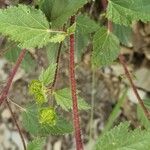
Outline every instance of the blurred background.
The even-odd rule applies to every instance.
[[[91,60],[92,42],[90,37],[83,36],[82,40],[77,38],[76,55],[76,75],[77,87],[80,92],[80,94],[90,105],[92,102],[92,107],[93,111],[80,111],[83,138],[86,150],[91,150],[94,142],[99,136],[103,132],[118,124],[123,121],[130,121],[132,128],[142,126],[143,128],[149,125],[142,112],[126,78],[122,67],[117,60],[110,67],[100,68],[96,71],[92,70],[90,59]],[[142,99],[146,101],[147,107],[150,107],[150,24],[146,24],[139,22],[134,24],[131,28],[113,24],[115,34],[121,39],[121,53],[125,56],[127,63],[129,69],[135,84]],[[12,109],[15,114],[24,135],[26,142],[32,139],[31,135],[27,132],[26,132],[22,126],[21,109],[15,106],[17,104],[23,107],[34,99],[28,94],[28,85],[31,80],[37,78],[41,71],[41,69],[47,67],[47,65],[53,61],[55,54],[53,54],[51,45],[41,49],[33,49],[29,51],[17,73],[13,82],[9,95]],[[4,104],[0,107],[0,150],[23,150],[21,140],[10,113],[4,102]],[[2,89],[20,51],[12,43],[7,41],[7,38],[0,36],[0,90]],[[70,133],[69,135],[59,136],[48,136],[46,146],[45,144],[45,149],[50,150],[74,150],[74,138]],[[67,43],[63,47],[59,67],[59,73],[56,85],[57,89],[64,87],[69,86],[68,55]],[[90,18],[95,20],[99,25],[107,23],[105,18],[104,18],[102,5],[99,0],[89,1],[81,11],[82,13],[86,13]],[[10,5],[15,5],[19,3],[22,3],[30,5],[34,5],[33,0],[0,0],[0,8],[4,8]],[[65,117],[71,119],[72,116],[71,113],[64,113]]]

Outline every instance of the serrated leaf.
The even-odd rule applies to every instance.
[[[92,33],[98,30],[100,27],[95,21],[91,19],[86,15],[81,15],[77,17],[77,31],[78,29],[81,33],[86,34]]]
[[[53,82],[54,77],[56,68],[56,63],[54,64],[50,64],[48,68],[46,70],[42,71],[42,72],[39,77],[39,79],[44,85],[48,85]]]
[[[76,23],[74,23],[74,24],[70,26],[67,30],[67,34],[69,35],[74,33],[76,29]]]
[[[27,146],[27,150],[42,150],[44,146],[45,142],[45,138],[37,138],[33,140],[34,141],[29,142]]]
[[[120,0],[122,1],[116,0],[109,0],[108,2],[107,15],[108,19],[109,19],[118,24],[127,25],[131,25],[132,22],[140,20],[146,22],[146,21],[150,21],[150,5],[149,0]]]
[[[130,27],[122,26],[124,25],[113,24],[113,32],[119,39],[122,44],[129,47],[132,47],[132,28]]]
[[[62,118],[57,118],[56,124],[53,126],[50,124],[42,124],[39,122],[38,115],[38,109],[36,105],[33,105],[28,107],[25,109],[27,110],[22,113],[23,121],[22,120],[23,124],[23,125],[26,130],[32,134],[36,136],[38,135],[39,136],[45,136],[50,134],[51,135],[59,135],[67,133],[71,133],[73,129],[71,124],[64,119]]]
[[[75,14],[77,10],[83,6],[83,5],[87,3],[87,0],[56,0],[53,5],[52,11],[51,14],[51,18],[52,26],[55,27],[61,27],[68,19],[70,17]]]
[[[104,134],[104,135],[97,140],[97,143],[94,149],[97,150],[132,150],[130,149],[139,150],[149,150],[150,144],[150,132],[146,130],[137,129],[133,130],[134,131],[129,130],[129,123],[125,122],[127,123],[121,123],[119,126],[115,127],[111,130],[105,133]]]
[[[57,41],[56,37],[54,41],[52,40],[53,42],[61,42],[60,41],[58,34],[61,36],[62,35],[64,35],[64,32],[57,32],[49,29],[49,23],[46,19],[45,15],[43,14],[41,10],[34,9],[33,7],[24,5],[19,5],[18,7],[14,6],[9,7],[6,9],[0,10],[0,33],[2,33],[4,35],[9,36],[11,40],[18,42],[19,42],[21,47],[24,48],[31,48],[40,47],[38,48],[45,46],[49,41],[50,43],[51,38],[54,38],[56,35],[58,39],[58,41]]]
[[[36,64],[35,60],[32,58],[29,52],[26,52],[26,54],[21,64],[22,68],[27,72],[32,70],[30,69],[34,69]],[[6,52],[4,56],[5,56],[5,58],[11,62],[16,62],[17,59],[21,51],[22,50],[18,47],[17,46],[13,47],[8,49],[10,50],[6,51]]]
[[[107,29],[103,27],[104,28],[100,28],[95,34],[93,40],[93,49],[92,58],[92,62],[94,66],[99,67],[105,66],[110,64],[116,59],[119,54],[120,51],[119,42],[118,38],[113,34],[112,33],[107,31]]]
[[[67,35],[66,33],[63,34],[57,33],[51,37],[49,41],[53,43],[57,43],[58,42],[59,43],[65,39]]]
[[[58,90],[54,92],[54,96],[57,103],[59,105],[65,110],[68,111],[71,109],[72,109],[72,100],[70,90],[71,89],[65,88],[64,89]],[[90,107],[82,98],[78,96],[78,106],[79,110],[86,110],[90,109]]]

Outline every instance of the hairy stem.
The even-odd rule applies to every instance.
[[[69,69],[70,75],[71,91],[72,96],[73,108],[73,117],[74,129],[75,133],[76,147],[77,150],[83,150],[83,145],[81,136],[80,123],[79,119],[78,104],[77,100],[76,87],[75,72],[75,64],[74,60],[75,40],[74,34],[71,34],[70,37],[70,56]],[[72,25],[75,21],[75,16],[72,16],[70,20],[70,24]]]
[[[24,141],[23,135],[20,128],[18,122],[17,124],[17,120],[15,116],[9,103],[7,99],[6,102],[8,108],[10,112],[14,122],[16,126],[19,133],[20,137],[21,138],[24,149],[24,150],[28,150],[26,148],[25,139]]]
[[[145,107],[144,103],[139,94],[136,87],[133,82],[132,78],[128,70],[125,60],[124,56],[120,54],[119,56],[119,60],[123,67],[125,72],[125,74],[127,77],[130,83],[134,93],[139,103],[145,114],[145,115],[148,119],[149,121],[150,119],[150,113],[146,107]]]
[[[8,78],[6,85],[3,89],[0,96],[0,105],[6,100],[9,90],[15,75],[24,57],[26,52],[26,49],[23,49],[20,54],[12,71],[9,75]]]

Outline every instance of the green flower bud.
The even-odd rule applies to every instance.
[[[47,102],[47,93],[46,95],[47,91],[46,87],[42,84],[43,83],[38,80],[34,80],[30,83],[29,88],[29,92],[34,95],[35,99],[38,104],[42,104],[46,102]]]
[[[39,115],[39,122],[42,124],[46,124],[55,125],[56,123],[56,113],[54,109],[50,107],[46,107],[48,108],[44,108],[40,110]]]

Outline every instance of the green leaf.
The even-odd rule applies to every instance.
[[[54,76],[55,76],[56,64],[50,64],[48,68],[46,70],[42,71],[41,75],[40,73],[39,79],[44,85],[48,85],[53,82]]]
[[[140,20],[145,22],[150,21],[150,5],[149,0],[117,0],[109,0],[108,5],[107,11],[107,15],[108,19],[109,19],[118,24],[127,25],[131,25],[132,22]]]
[[[87,0],[55,0],[55,3],[54,1],[53,6],[51,14],[51,18],[52,26],[55,27],[61,27],[68,19],[70,17],[76,13],[78,9],[82,7],[83,5],[87,3]]]
[[[86,15],[81,15],[77,17],[77,31],[78,29],[81,33],[86,34],[92,33],[98,30],[100,27],[95,21],[91,19]]]
[[[124,25],[113,24],[113,32],[119,39],[122,44],[129,47],[132,47],[132,37],[133,39],[132,34],[132,28],[130,27],[122,26]]]
[[[82,55],[84,51],[85,49],[86,51],[86,46],[87,46],[90,40],[90,38],[89,34],[84,34],[79,31],[81,30],[76,30],[75,35],[76,42],[75,43],[76,51],[78,59],[81,60]]]
[[[137,115],[139,122],[140,120],[141,125],[143,125],[146,129],[150,129],[150,122],[145,115],[145,114],[142,109],[141,106],[137,105]]]
[[[95,33],[93,41],[93,46],[92,61],[93,65],[97,67],[104,66],[111,64],[117,57],[118,56],[120,51],[119,42],[118,38],[113,34],[112,33],[107,31],[107,29],[103,27],[103,28],[100,29]]]
[[[31,69],[34,69],[36,64],[35,60],[33,59],[29,52],[27,52],[21,64],[22,68],[27,72],[31,71]],[[6,51],[5,56],[5,58],[11,62],[14,62],[15,63],[21,51],[22,50],[18,47],[16,46],[14,47],[13,45],[12,47],[7,50],[9,51]]]
[[[27,106],[26,111],[25,111],[22,113],[23,121],[22,120],[24,128],[30,133],[36,136],[46,136],[50,134],[51,135],[59,135],[67,133],[71,133],[73,129],[72,126],[73,125],[69,123],[64,119],[59,117],[58,119],[57,117],[56,123],[55,125],[47,124],[41,124],[39,121],[39,117],[38,119],[39,113],[38,109],[36,105],[32,105],[28,107]]]
[[[56,33],[58,34],[53,35],[50,39],[49,41],[53,43],[55,43],[59,42],[59,43],[65,39],[67,35],[66,33],[60,34],[61,33]]]
[[[86,47],[88,44],[90,40],[90,33],[93,33],[99,29],[100,27],[95,21],[91,19],[86,15],[79,15],[77,18],[76,27],[75,36],[76,40],[75,44],[77,55],[79,60],[81,60],[82,54],[84,51],[82,50],[86,49]]]
[[[42,11],[35,9],[32,7],[24,5],[19,5],[18,7],[14,6],[9,7],[6,9],[1,9],[0,12],[0,33],[2,33],[4,35],[9,36],[11,40],[18,42],[19,42],[21,47],[24,48],[33,48],[38,47],[40,48],[44,46],[49,42],[51,41],[54,42],[61,42],[59,41],[63,39],[58,36],[64,36],[65,33],[64,32],[56,31],[49,29],[49,24],[45,16],[42,12]]]
[[[76,23],[75,23],[67,29],[67,34],[69,35],[74,33],[76,29]]]
[[[58,105],[60,105],[64,110],[69,111],[69,109],[72,109],[72,101],[70,89],[66,88],[63,89],[59,90],[58,90],[54,92],[55,99]],[[79,110],[86,110],[90,109],[90,107],[82,98],[78,96],[78,106]]]
[[[134,131],[129,130],[129,123],[125,122],[127,123],[121,123],[119,126],[115,127],[111,130],[105,133],[104,134],[103,136],[99,138],[95,147],[95,150],[132,150],[130,149],[139,150],[149,150],[150,144],[150,132],[146,130],[137,129],[133,130]]]
[[[47,56],[49,64],[56,63],[56,60],[59,47],[59,44],[53,43],[49,43],[46,47]]]
[[[37,138],[33,140],[34,141],[29,142],[27,146],[27,150],[42,150],[44,146],[45,142],[45,138]]]

